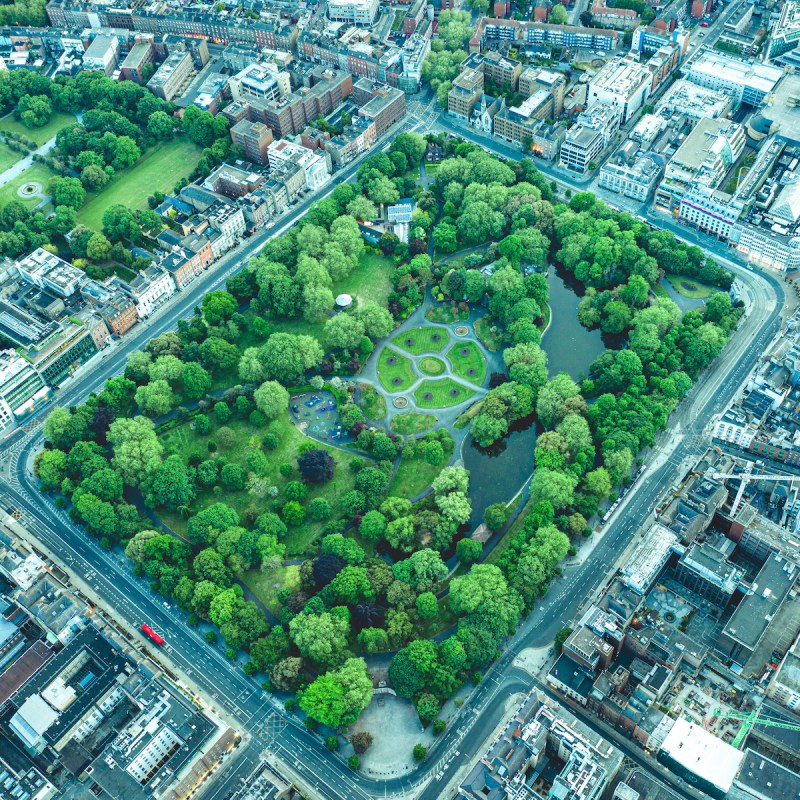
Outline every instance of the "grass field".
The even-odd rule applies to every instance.
[[[482,352],[474,341],[457,342],[446,354],[456,375],[466,381],[480,386],[485,378],[487,366]],[[461,354],[462,348],[469,351],[465,356]]]
[[[37,196],[20,197],[17,193],[18,189],[26,183],[35,182],[41,184],[43,193],[47,195],[50,182],[54,175],[46,166],[39,164],[32,164],[17,177],[0,187],[0,208],[13,200],[18,200],[30,210],[41,202],[41,197]]]
[[[25,157],[25,154],[13,152],[5,143],[0,142],[0,172],[3,172],[11,167],[20,160]]]
[[[361,393],[361,409],[366,417],[373,420],[382,418],[386,416],[386,403],[382,394],[377,391],[374,387],[368,384],[363,383],[359,386]]]
[[[475,321],[474,327],[475,333],[486,348],[491,352],[495,352],[501,348],[503,343],[502,335],[498,332],[491,331],[492,325],[487,322],[485,318],[481,318]]]
[[[418,408],[442,408],[460,404],[469,399],[475,393],[450,378],[445,378],[438,380],[424,380],[415,391],[414,395]],[[433,395],[426,400],[426,394]],[[451,395],[451,391],[458,392]]]
[[[443,465],[433,466],[423,459],[401,459],[397,471],[388,491],[388,495],[403,497],[409,499],[420,493],[430,486],[441,470]]]
[[[76,117],[71,114],[54,112],[50,121],[45,125],[39,128],[29,129],[10,115],[0,119],[0,130],[18,134],[35,142],[39,147],[54,137],[60,129],[76,121]]]
[[[392,340],[392,344],[415,355],[427,352],[442,352],[449,342],[449,336],[447,331],[441,328],[431,326],[408,330],[398,335]]]
[[[296,465],[296,457],[299,444],[313,440],[315,446],[330,453],[337,464],[333,479],[322,485],[311,485],[304,504],[317,497],[326,498],[335,510],[337,498],[353,488],[353,476],[346,464],[349,454],[304,436],[291,422],[287,412],[260,429],[256,429],[246,420],[233,419],[225,425],[233,432],[232,444],[224,450],[221,446],[214,456],[226,458],[228,462],[244,466],[247,450],[260,444],[262,437],[268,432],[276,434],[281,442],[274,451],[267,452],[270,468],[265,480],[268,486],[276,486],[281,492],[286,483],[299,477]],[[201,491],[191,507],[191,513],[195,514],[215,502],[224,502],[236,510],[242,518],[248,516],[253,517],[270,509],[272,500],[267,496],[262,499],[246,491],[215,490]],[[164,434],[161,438],[167,456],[177,452],[186,463],[193,455],[203,459],[211,458],[208,448],[208,441],[216,441],[218,426],[215,422],[209,435],[199,437],[187,423]],[[325,523],[308,519],[299,526],[290,527],[284,541],[289,556],[310,552],[309,547],[321,534]],[[186,521],[176,512],[160,508],[159,515],[170,528],[183,535],[186,529]],[[282,463],[290,463],[295,469],[288,479],[278,472]]]
[[[444,362],[440,359],[431,356],[427,356],[420,359],[417,364],[419,370],[426,375],[431,376],[437,376],[442,374],[446,369]]]
[[[433,426],[437,421],[435,416],[430,414],[423,414],[411,412],[396,415],[392,420],[390,426],[392,431],[400,434],[407,435],[424,432]]]
[[[703,283],[683,276],[667,273],[665,277],[676,291],[685,297],[692,299],[705,299],[718,292],[718,288]]]
[[[147,208],[147,197],[158,190],[169,194],[179,179],[189,175],[199,160],[200,149],[187,138],[178,138],[150,150],[131,168],[122,172],[101,192],[90,197],[77,216],[78,221],[95,230],[101,230],[103,213],[110,205],[123,204],[134,210],[143,210]]]
[[[385,347],[380,354],[378,366],[378,377],[383,387],[389,392],[399,392],[407,390],[417,379],[417,375],[413,372],[411,360],[389,347]]]
[[[277,598],[277,594],[280,589],[286,588],[294,591],[300,589],[299,565],[289,565],[279,567],[273,570],[249,570],[243,574],[243,581],[266,607],[277,617],[283,607]]]

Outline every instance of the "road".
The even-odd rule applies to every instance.
[[[320,740],[282,710],[262,689],[183,623],[183,614],[152,592],[146,582],[134,577],[125,561],[106,552],[47,497],[40,494],[31,470],[32,458],[42,445],[41,416],[25,427],[23,434],[0,445],[5,474],[0,487],[0,506],[21,512],[21,521],[63,565],[82,581],[133,629],[146,619],[167,638],[166,655],[218,711],[235,720],[252,737],[241,747],[238,759],[210,788],[208,797],[218,800],[234,788],[269,746],[285,770],[294,776],[306,790],[329,800],[366,800],[380,796],[415,795],[426,800],[438,798],[457,771],[476,756],[487,734],[492,731],[502,716],[504,700],[513,693],[530,690],[533,678],[514,667],[513,660],[524,648],[548,645],[558,629],[568,622],[609,573],[641,523],[647,519],[651,502],[673,482],[677,465],[702,451],[702,427],[722,408],[778,328],[784,297],[782,284],[771,277],[726,264],[740,273],[752,292],[752,309],[724,352],[675,413],[657,448],[645,458],[654,464],[628,496],[623,513],[612,519],[596,543],[590,559],[566,571],[523,624],[498,662],[467,701],[448,731],[439,738],[428,760],[409,776],[379,781],[349,770],[341,758],[326,751]],[[98,390],[106,379],[121,372],[128,354],[143,347],[148,339],[174,327],[176,320],[191,314],[203,294],[217,287],[270,237],[284,230],[319,198],[311,198],[292,211],[292,221],[280,223],[250,239],[178,296],[169,311],[129,335],[90,373],[80,375],[61,391],[56,401],[65,407],[82,401],[89,392]],[[405,129],[430,125],[437,112],[418,100]],[[357,164],[339,174],[328,191],[352,175]]]

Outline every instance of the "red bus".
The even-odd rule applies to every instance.
[[[164,638],[155,632],[149,625],[145,623],[140,626],[141,631],[152,641],[159,646],[163,646],[165,642]]]

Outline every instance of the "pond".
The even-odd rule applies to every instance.
[[[485,509],[492,504],[510,501],[531,475],[534,468],[534,454],[537,431],[535,422],[532,417],[512,425],[510,434],[504,439],[489,448],[480,448],[469,435],[462,446],[464,466],[470,473],[470,486],[469,493],[472,504],[471,529],[482,522]]]
[[[547,352],[550,376],[566,371],[574,380],[586,374],[591,363],[609,346],[600,330],[589,330],[583,327],[578,320],[577,313],[580,299],[584,292],[583,287],[572,275],[564,270],[551,267],[548,273],[549,301],[551,312],[550,325],[542,339],[542,348]]]

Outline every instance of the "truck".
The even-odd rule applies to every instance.
[[[163,646],[165,642],[164,638],[157,633],[146,623],[145,623],[140,626],[140,630],[154,643],[159,646]]]

